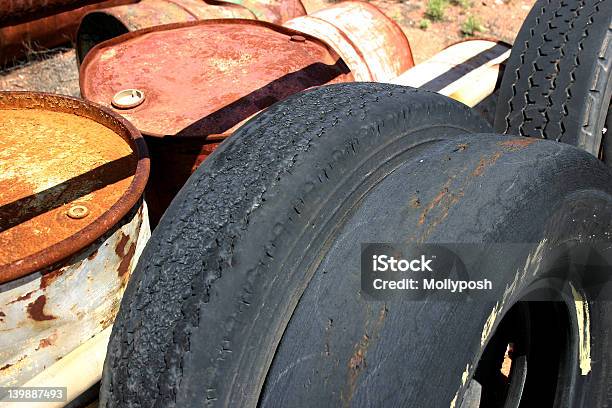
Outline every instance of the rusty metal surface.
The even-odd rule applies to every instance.
[[[0,92],[0,113],[3,118],[3,146],[0,158],[2,192],[0,203],[0,238],[3,248],[0,252],[0,283],[8,282],[59,264],[69,257],[89,246],[110,230],[140,202],[149,173],[149,159],[145,143],[138,131],[124,119],[103,108],[77,99],[55,95],[25,92]],[[128,154],[117,152],[101,140],[97,143],[79,139],[79,132],[93,132],[99,137],[115,138],[126,146]],[[72,208],[73,204],[85,206],[89,215],[84,218]],[[18,143],[20,137],[30,137],[31,147]],[[91,154],[79,156],[79,148],[88,149]],[[45,138],[49,138],[49,151],[45,150]],[[63,144],[54,139],[66,137]],[[95,198],[98,191],[106,192]],[[115,198],[109,199],[113,193],[117,193]],[[29,127],[33,132],[27,135]],[[44,159],[46,152],[50,157]]]
[[[386,82],[403,73],[414,65],[412,54],[408,40],[399,26],[376,7],[369,3],[357,1],[345,1],[306,16],[300,17],[287,21],[284,26],[306,33],[321,39],[330,45],[338,52],[354,74],[357,81],[369,81]]]
[[[129,32],[151,27],[167,24],[200,20],[230,18],[255,19],[255,15],[248,9],[242,5],[216,0],[143,0],[136,4],[125,5],[92,12],[84,16],[79,26],[76,37],[76,48],[78,61],[81,62],[92,48],[99,43]]]
[[[76,32],[81,18],[87,13],[96,9],[112,7],[136,2],[138,0],[107,0],[100,3],[91,5],[21,24],[0,28],[0,66],[21,58],[31,51],[45,50],[73,42],[76,37]]]
[[[280,24],[290,19],[307,14],[304,6],[300,0],[227,0],[234,3],[243,5],[254,13],[258,20]]]
[[[107,327],[113,322],[130,275],[150,235],[146,209],[140,199],[116,226],[83,250],[69,258],[61,265],[50,267],[10,282],[0,284],[0,386],[20,386],[84,342]]]
[[[10,26],[24,23],[45,17],[72,10],[89,5],[102,2],[105,0],[0,0],[0,27]]]
[[[353,77],[338,55],[324,43],[307,35],[301,35],[293,30],[258,21],[244,20],[211,20],[195,23],[184,23],[127,34],[99,45],[90,52],[81,66],[80,77],[81,92],[85,98],[110,107],[114,94],[122,89],[135,88],[143,91],[146,97],[141,106],[126,110],[116,110],[147,136],[153,162],[153,170],[147,192],[151,218],[153,226],[169,202],[193,170],[212,151],[213,145],[226,137],[250,117],[274,103],[302,90],[328,83],[353,81]],[[160,138],[157,142],[150,137]]]
[[[130,121],[145,135],[162,137],[170,134],[182,137],[195,136],[210,136],[223,137],[229,134],[246,119],[268,106],[297,92],[327,83],[352,81],[353,77],[338,55],[321,41],[308,36],[292,39],[298,32],[263,22],[248,20],[209,20],[200,22],[176,24],[127,34],[101,44],[89,53],[80,69],[81,92],[86,99],[112,108],[111,102],[115,93],[123,89],[135,88],[144,91],[146,98],[143,104],[133,109],[115,111]]]

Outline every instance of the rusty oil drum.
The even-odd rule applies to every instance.
[[[147,212],[142,198],[149,171],[146,145],[138,131],[124,119],[107,110],[81,100],[57,95],[22,92],[0,92],[0,386],[19,386],[96,334],[112,324],[130,274],[150,234]]]
[[[306,15],[306,9],[300,0],[227,0],[235,3],[243,5],[254,13],[258,20],[280,24],[295,17]]]
[[[345,1],[308,15],[295,18],[284,23],[284,26],[309,34],[324,41],[337,51],[351,70],[357,81],[364,81],[387,82],[414,66],[412,52],[407,38],[400,27],[375,6],[369,3],[358,1]]]
[[[0,28],[0,67],[11,64],[27,55],[29,52],[46,50],[75,41],[76,32],[82,17],[90,11],[133,3],[138,0],[108,0],[101,3],[98,3],[24,23]]]
[[[208,20],[203,22],[183,23],[143,30],[121,36],[98,45],[87,56],[80,67],[80,85],[82,95],[87,99],[115,110],[136,126],[145,136],[152,160],[151,176],[146,195],[153,226],[172,199],[190,175],[218,144],[249,118],[274,103],[306,89],[330,83],[354,81],[354,77],[336,52],[320,40],[281,26],[254,20]],[[117,104],[118,92],[133,88],[143,93],[132,96],[135,103]]]
[[[244,19],[256,19],[275,23],[279,23],[292,18],[307,14],[300,0],[233,0],[229,1],[213,0],[142,0],[136,4],[120,6],[90,12],[84,16],[79,26],[76,36],[76,44],[77,58],[80,63],[92,47],[101,42],[132,31],[166,24],[211,19],[231,18]]]

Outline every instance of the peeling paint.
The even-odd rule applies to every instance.
[[[481,348],[485,345],[488,339],[491,334],[499,313],[500,313],[501,309],[498,301],[491,311],[484,325],[481,336]],[[503,303],[502,306],[503,308]]]
[[[466,367],[461,377],[461,386],[450,403],[450,408],[455,408],[456,404],[460,391],[464,388],[468,381],[470,376],[470,372],[471,366],[470,364],[466,364]]]
[[[44,309],[46,302],[46,295],[40,295],[34,302],[30,303],[27,307],[27,311],[30,318],[36,321],[41,321],[52,320],[56,318],[56,317],[50,314],[45,313]]]
[[[579,364],[581,372],[581,375],[585,376],[589,374],[591,370],[590,335],[590,317],[588,304],[583,295],[576,290],[573,285],[570,284],[575,304],[577,322],[578,324],[579,348]]]
[[[143,202],[141,207],[134,210],[119,229],[104,236],[83,252],[72,256],[61,269],[56,268],[47,273],[38,273],[37,277],[25,277],[8,285],[0,285],[0,308],[6,316],[0,319],[0,366],[2,370],[0,377],[0,386],[20,386],[95,334],[112,324],[129,276],[150,235],[146,206]],[[119,255],[116,250],[123,236],[129,237]],[[124,274],[118,277],[118,270]]]

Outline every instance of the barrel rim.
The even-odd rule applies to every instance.
[[[86,77],[85,72],[92,63],[95,55],[100,53],[103,48],[108,48],[152,32],[158,32],[167,31],[202,25],[214,25],[218,24],[227,25],[237,24],[242,25],[249,25],[265,27],[288,36],[295,35],[303,36],[310,41],[317,44],[328,52],[331,57],[341,61],[346,64],[337,51],[323,40],[313,36],[288,27],[260,20],[256,20],[232,18],[225,19],[212,19],[173,23],[150,27],[126,33],[99,43],[91,48],[81,63],[79,70],[79,86],[81,94],[86,101],[98,104],[91,100],[85,87],[86,83],[85,81]],[[160,133],[138,129],[144,136],[156,138],[189,138],[202,136],[197,134],[184,134],[180,136],[169,134]],[[204,139],[213,143],[221,141],[232,134],[230,133],[223,133],[204,137]]]
[[[0,266],[0,284],[6,283],[52,266],[56,265],[89,246],[119,223],[132,209],[138,205],[143,195],[150,171],[150,161],[148,151],[144,139],[140,133],[130,122],[111,110],[96,103],[68,96],[40,92],[18,91],[0,91],[0,109],[43,109],[56,112],[70,113],[95,121],[113,131],[129,144],[136,156],[137,162],[133,180],[124,195],[115,202],[112,206],[93,222],[69,237],[42,250],[15,261]]]

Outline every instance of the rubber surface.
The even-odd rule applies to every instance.
[[[538,0],[524,22],[514,43],[501,85],[496,113],[495,128],[496,132],[555,140],[577,146],[596,156],[600,154],[602,133],[612,92],[612,83],[610,79],[612,65],[612,2],[604,0]]]
[[[609,240],[612,216],[610,171],[593,157],[570,146],[550,142],[491,135],[461,136],[489,130],[487,125],[467,107],[437,94],[392,85],[359,83],[330,86],[294,96],[252,119],[210,156],[185,185],[152,235],[127,289],[110,340],[101,389],[101,407],[290,406],[460,406],[466,384],[495,325],[538,275],[534,252],[543,257],[559,243],[575,240]],[[359,295],[359,245],[364,242],[532,242],[533,246],[517,254],[483,252],[482,272],[490,271],[509,284],[515,281],[517,290],[504,295],[505,285],[498,287],[499,306],[481,302],[364,302]],[[591,372],[573,382],[578,407],[600,406],[606,397],[607,362],[612,348],[605,337],[591,344]],[[609,307],[591,303],[590,317],[592,336],[607,332],[611,318]]]
[[[101,399],[103,406],[190,406],[206,401],[241,406],[255,402],[274,352],[274,347],[247,368],[243,366],[245,353],[264,344],[277,343],[294,306],[313,271],[289,268],[289,263],[303,260],[306,247],[319,245],[312,241],[326,217],[333,213],[353,187],[340,187],[338,178],[360,166],[381,148],[386,150],[380,161],[395,155],[397,150],[465,133],[487,131],[490,127],[467,107],[438,94],[392,85],[362,83],[320,88],[311,92],[294,96],[252,119],[209,157],[179,193],[157,227],[127,288],[111,339],[103,382]],[[231,375],[236,372],[253,379],[241,382]],[[267,299],[264,311],[258,308],[262,299]],[[358,187],[362,175],[351,180]]]

